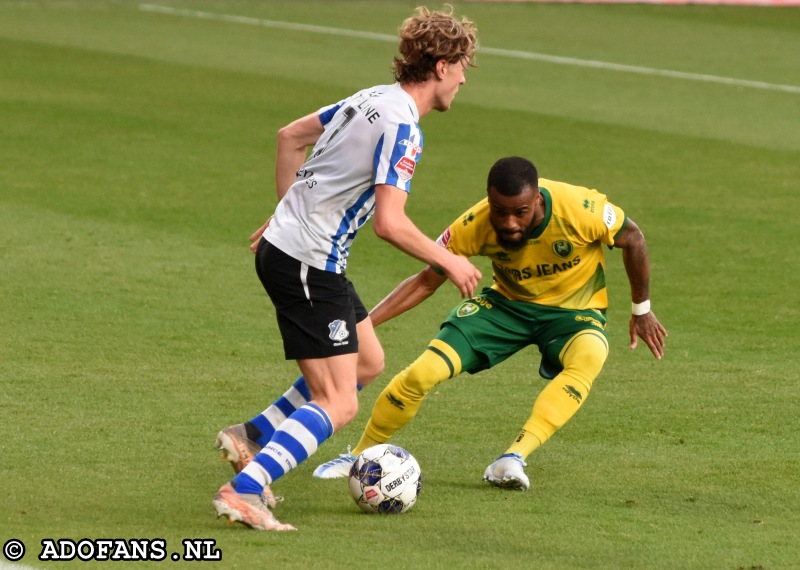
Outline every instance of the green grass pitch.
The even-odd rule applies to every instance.
[[[626,6],[459,3],[455,9],[477,21],[483,50],[450,112],[423,118],[427,146],[407,208],[413,220],[432,238],[483,194],[487,168],[502,155],[531,157],[543,176],[599,188],[644,229],[651,257],[653,309],[670,332],[666,358],[657,363],[644,348],[628,351],[629,291],[618,251],[609,253],[611,357],[581,412],[529,460],[530,493],[508,493],[481,482],[482,471],[514,438],[541,386],[536,349],[528,349],[491,371],[442,384],[393,442],[410,450],[423,466],[424,486],[417,506],[399,518],[360,514],[342,482],[315,480],[312,467],[356,442],[376,396],[389,379],[417,356],[459,296],[446,286],[422,307],[380,327],[387,372],[362,392],[360,416],[274,489],[287,498],[276,513],[300,529],[295,533],[258,533],[214,519],[209,500],[231,474],[212,447],[217,429],[256,415],[297,377],[294,363],[284,361],[271,307],[255,275],[247,238],[274,209],[274,151],[279,126],[364,87],[389,81],[395,42],[266,23],[285,22],[391,35],[416,2],[185,0],[153,3],[215,14],[216,18],[155,10],[133,1],[2,1],[0,5],[0,481],[0,543],[22,539],[28,552],[16,567],[76,568],[81,561],[43,563],[37,559],[44,538],[165,538],[171,554],[185,538],[210,538],[223,555],[219,568],[450,568],[791,570],[800,565],[800,428],[799,336],[800,235],[800,10],[787,8]],[[355,245],[348,274],[369,307],[421,265],[378,240],[367,225]],[[131,562],[125,568],[159,567],[153,562]]]

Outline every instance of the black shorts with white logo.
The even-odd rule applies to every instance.
[[[316,269],[293,258],[262,238],[256,254],[256,271],[275,308],[287,360],[321,358],[359,352],[356,325],[368,316],[368,312],[356,292],[352,284],[344,275]]]

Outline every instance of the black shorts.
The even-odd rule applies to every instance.
[[[356,292],[352,284],[344,275],[316,269],[293,258],[262,238],[256,254],[256,271],[275,308],[287,360],[322,358],[359,352],[356,325],[368,316],[368,312]]]

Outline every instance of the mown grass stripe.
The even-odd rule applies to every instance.
[[[800,94],[800,86],[779,84],[705,74],[678,71],[594,60],[551,55],[533,52],[486,47],[479,47],[480,53],[495,56],[590,68],[621,72],[727,85],[739,87],[777,91]],[[219,14],[187,9],[181,9],[152,4],[140,4],[139,8],[143,11],[249,25],[355,38],[367,39],[386,42],[396,42],[398,37],[391,35],[336,28],[316,25],[277,21],[239,15]]]

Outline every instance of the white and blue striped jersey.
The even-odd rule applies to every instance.
[[[310,155],[297,174],[297,178],[277,207],[273,218],[263,235],[267,240],[290,256],[314,268],[341,274],[346,267],[350,247],[358,231],[375,211],[375,185],[389,184],[409,193],[411,179],[422,152],[423,136],[418,123],[419,115],[414,99],[396,83],[365,89],[338,103],[321,109],[318,115],[325,129]]]

